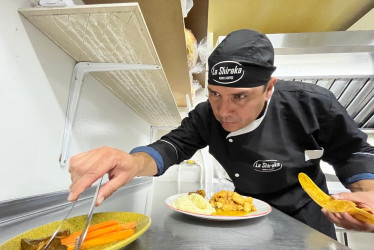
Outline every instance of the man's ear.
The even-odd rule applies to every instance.
[[[269,97],[271,97],[273,92],[273,88],[277,81],[276,77],[271,77],[267,84],[266,89],[266,98],[267,100],[271,98]]]

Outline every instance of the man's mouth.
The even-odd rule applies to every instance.
[[[237,122],[231,121],[220,121],[221,125],[224,126],[229,126],[234,124]]]

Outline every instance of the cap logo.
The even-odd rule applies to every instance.
[[[211,68],[211,72],[212,80],[213,80],[218,83],[223,84],[229,84],[234,83],[240,80],[244,75],[244,71],[242,66],[240,63],[233,61],[224,61],[217,63]]]

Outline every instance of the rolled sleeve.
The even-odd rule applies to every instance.
[[[350,177],[346,179],[347,180],[343,183],[345,187],[347,187],[351,184],[358,181],[362,180],[371,179],[371,180],[374,179],[374,174],[372,173],[359,173],[361,174],[357,174]]]
[[[147,146],[139,146],[141,147],[137,147],[132,150],[131,150],[130,154],[140,152],[144,152],[150,155],[155,161],[157,166],[158,172],[155,176],[159,176],[163,174],[164,170],[164,168],[163,159],[160,153],[155,149],[151,147]]]

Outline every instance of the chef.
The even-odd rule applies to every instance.
[[[334,227],[331,221],[340,226],[357,230],[372,231],[373,227],[344,213],[335,214],[324,211],[304,192],[298,181],[298,173],[304,172],[323,190],[328,193],[325,177],[320,168],[320,161],[324,160],[333,166],[341,182],[354,193],[351,199],[365,207],[374,207],[374,148],[367,143],[367,136],[357,128],[355,123],[330,91],[313,84],[298,82],[281,81],[271,76],[274,71],[274,52],[270,40],[264,35],[252,30],[239,30],[231,33],[217,46],[208,59],[209,72],[208,81],[209,101],[198,104],[182,122],[179,127],[152,144],[135,148],[129,154],[114,148],[104,147],[79,154],[71,158],[69,168],[72,179],[69,200],[75,200],[81,192],[107,172],[110,180],[100,189],[97,205],[121,186],[129,182],[134,176],[149,175],[162,175],[169,167],[192,157],[197,150],[209,146],[209,151],[222,166],[230,177],[238,193],[265,201],[274,207],[325,234],[336,239]],[[341,196],[347,199],[346,193]]]

